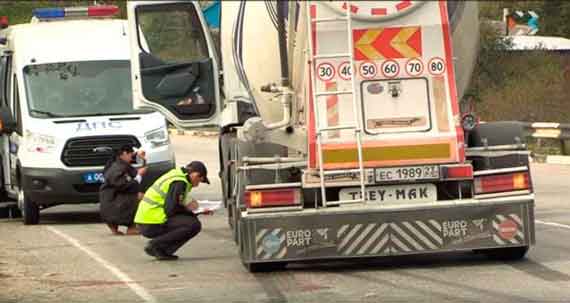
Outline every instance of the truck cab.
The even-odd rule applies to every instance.
[[[0,153],[2,172],[2,190],[7,200],[15,200],[26,224],[38,224],[41,209],[61,204],[98,202],[98,190],[103,181],[102,171],[105,164],[122,145],[130,144],[147,152],[148,170],[143,180],[143,187],[149,187],[155,178],[174,167],[174,154],[171,148],[166,121],[162,115],[152,110],[133,110],[129,54],[128,26],[125,20],[105,18],[119,12],[116,6],[94,6],[82,8],[58,8],[36,9],[31,23],[10,26],[0,31],[0,94],[3,129],[0,139]]]

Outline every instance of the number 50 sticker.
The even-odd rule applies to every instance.
[[[377,68],[375,64],[372,62],[368,61],[362,63],[359,68],[359,72],[361,76],[362,77],[366,79],[371,79],[375,77],[377,73]]]

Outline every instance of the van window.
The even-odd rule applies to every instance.
[[[26,88],[29,112],[32,117],[41,118],[123,114],[136,112],[133,110],[130,71],[130,61],[80,61],[78,62],[71,62],[29,65],[24,68],[24,76]]]

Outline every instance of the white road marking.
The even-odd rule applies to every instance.
[[[48,226],[47,229],[65,240],[77,248],[85,253],[100,264],[107,269],[113,274],[121,281],[125,283],[129,288],[145,302],[157,302],[155,298],[145,289],[140,285],[130,278],[127,274],[123,272],[112,264],[108,262],[96,253],[82,245],[77,240],[70,236],[51,226]]]
[[[552,222],[548,222],[537,220],[535,220],[535,222],[541,224],[550,226],[559,227],[561,228],[570,229],[570,225],[568,225]]]

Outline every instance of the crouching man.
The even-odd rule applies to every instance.
[[[186,197],[188,193],[202,182],[210,184],[207,175],[207,169],[201,161],[193,161],[184,167],[173,169],[160,177],[153,184],[145,193],[139,204],[134,221],[137,225],[142,235],[151,239],[143,251],[159,260],[174,260],[178,258],[174,253],[182,246],[201,231],[201,224],[194,212],[198,207],[198,203],[192,199],[187,202]]]

